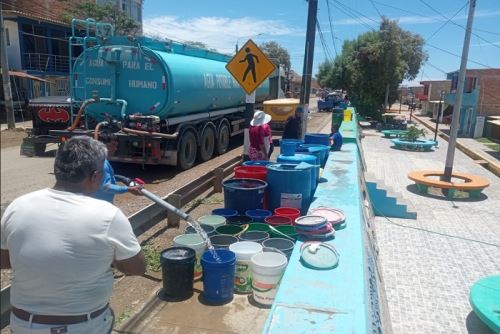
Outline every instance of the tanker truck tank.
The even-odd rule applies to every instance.
[[[237,82],[227,71],[225,66],[230,57],[225,55],[174,43],[163,43],[147,38],[141,38],[133,43],[124,38],[115,37],[107,41],[106,45],[89,48],[78,57],[73,68],[73,91],[77,100],[83,101],[91,98],[93,94],[111,99],[111,103],[117,100],[126,100],[127,108],[122,112],[121,104],[101,103],[87,106],[86,117],[98,122],[110,116],[115,119],[121,120],[126,116],[133,114],[141,114],[147,116],[157,116],[162,120],[180,116],[231,108],[245,104],[245,94]],[[270,83],[266,80],[256,91],[256,102],[262,102],[268,95]]]

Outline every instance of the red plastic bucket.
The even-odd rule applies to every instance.
[[[284,216],[279,216],[275,215],[273,216],[265,217],[264,222],[272,226],[290,225],[292,224],[292,220],[288,217]]]
[[[295,223],[295,219],[299,217],[300,215],[300,210],[296,208],[284,207],[279,207],[281,208],[276,208],[274,211],[274,215],[277,216],[284,216],[290,218],[293,225]]]
[[[234,170],[235,174],[235,178],[248,178],[257,179],[261,180],[266,181],[267,177],[267,168],[264,166],[237,166]]]
[[[249,178],[262,180],[267,182],[267,167],[263,166],[238,166],[234,168],[235,178]],[[267,199],[267,191],[264,195],[263,206],[264,210],[268,208]]]

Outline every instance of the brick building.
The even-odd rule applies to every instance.
[[[500,116],[500,68],[498,69],[467,69],[462,101],[460,120],[459,135],[470,137],[482,136],[485,121],[495,116]],[[445,103],[453,107],[455,100],[455,96],[458,83],[458,71],[447,73],[447,79],[451,80],[451,84],[450,93],[445,95]]]

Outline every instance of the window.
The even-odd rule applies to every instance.
[[[424,84],[424,90],[423,94],[425,95],[428,95],[429,91],[429,84]]]
[[[6,44],[8,46],[10,46],[10,42],[9,29],[7,28],[5,28]]]
[[[451,88],[451,93],[455,93],[457,88],[458,82],[458,75],[456,75],[452,77]]]
[[[466,77],[465,82],[464,89],[464,93],[470,93],[476,88],[476,84],[477,78],[475,77]]]

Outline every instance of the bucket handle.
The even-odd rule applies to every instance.
[[[294,242],[296,242],[294,241],[296,240],[291,237],[287,235],[273,227],[274,226],[269,225],[270,229],[274,232],[280,235],[285,237],[285,238]]]
[[[244,233],[248,230],[249,226],[248,224],[244,224],[243,226],[242,224],[243,228],[242,231],[234,235],[235,237],[239,238],[240,235]]]

